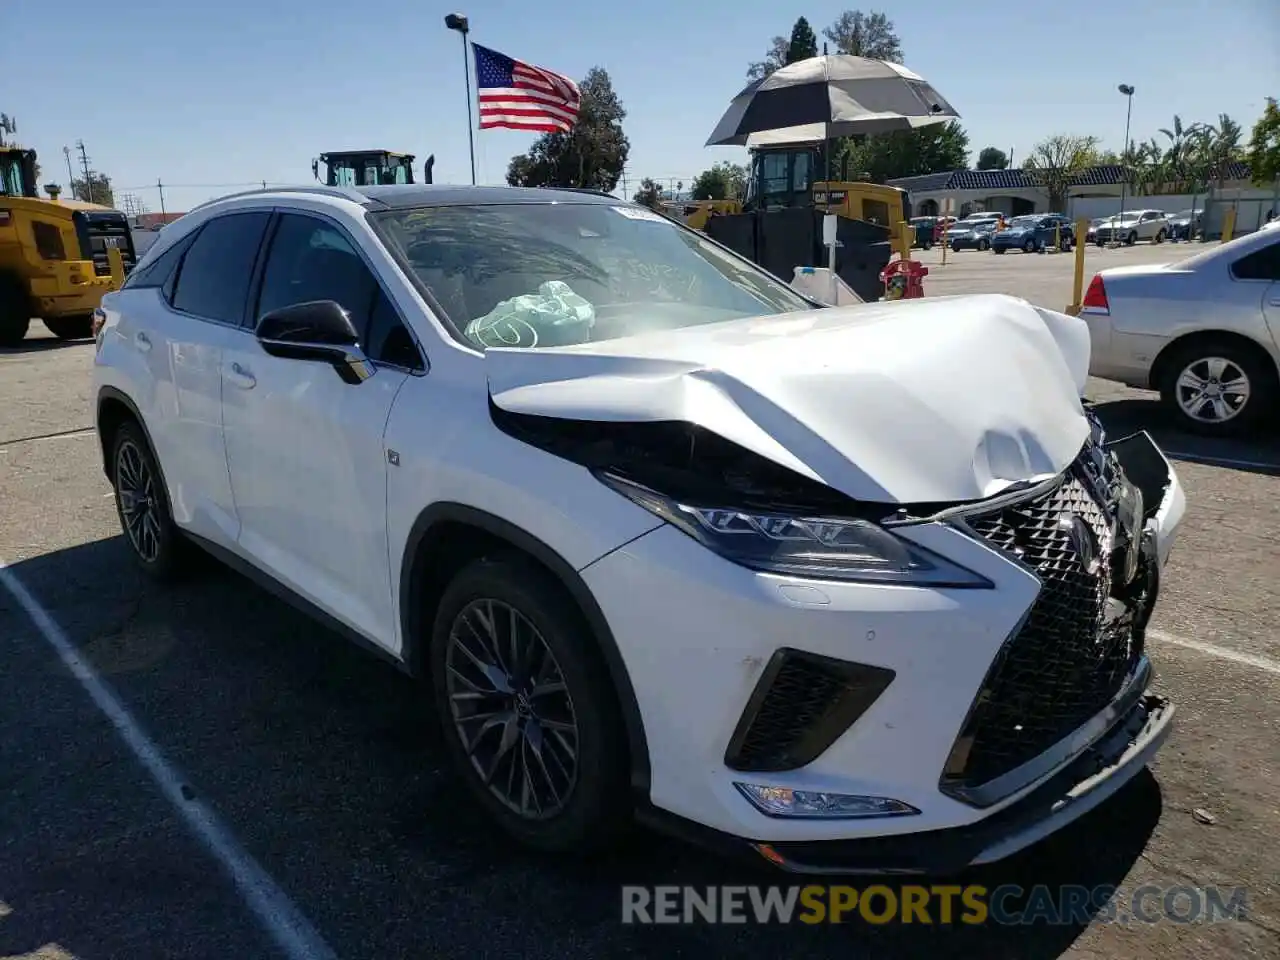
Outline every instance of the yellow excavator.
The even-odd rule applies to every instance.
[[[26,337],[31,319],[39,318],[58,339],[89,338],[92,334],[92,315],[106,293],[119,289],[136,259],[129,222],[123,213],[100,205],[59,198],[60,190],[54,185],[47,186],[48,198],[39,197],[35,181],[37,155],[34,150],[0,145],[0,346],[15,346]]]
[[[839,179],[814,179],[822,167],[822,144],[776,144],[753,150],[744,198],[687,202],[683,210],[685,224],[704,233],[789,282],[797,266],[826,266],[828,256],[822,244],[822,215],[832,213],[838,216],[836,273],[864,300],[878,300],[885,290],[879,275],[895,253],[911,250],[910,200],[906,190],[851,178],[846,157]]]

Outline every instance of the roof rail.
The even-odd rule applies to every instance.
[[[373,202],[371,198],[349,187],[320,185],[287,186],[250,189],[210,199],[192,208],[190,213],[209,205],[231,199],[249,196],[276,193],[298,193],[337,197],[350,200],[365,206]]]

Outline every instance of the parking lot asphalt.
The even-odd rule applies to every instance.
[[[1280,631],[1280,562],[1279,451],[1269,439],[1226,450],[1251,467],[1213,465],[1226,453],[1167,430],[1148,395],[1097,381],[1089,389],[1114,429],[1148,425],[1165,446],[1202,462],[1178,461],[1190,507],[1152,630],[1158,689],[1178,703],[1177,728],[1150,771],[1074,826],[1008,861],[972,872],[960,881],[999,885],[1244,886],[1251,918],[1212,924],[1082,924],[1020,927],[826,926],[625,926],[620,923],[621,884],[790,883],[643,831],[607,861],[566,864],[516,852],[471,808],[446,768],[422,690],[390,669],[213,562],[191,583],[162,590],[146,584],[128,563],[89,419],[90,344],[59,344],[37,329],[26,346],[0,353],[0,622],[0,958],[264,958],[290,955],[267,934],[260,889],[230,876],[183,804],[206,811],[318,938],[341,958],[498,957],[754,957],[1213,958],[1280,957]],[[1001,290],[1060,309],[1070,296],[1070,257],[961,253],[943,268],[930,251],[928,293]],[[146,737],[182,792],[175,798],[75,672],[78,656],[129,715],[127,735]],[[1176,248],[1090,252],[1089,265],[1167,258]],[[36,622],[3,582],[14,580],[53,622]],[[47,632],[68,644],[61,656]]]

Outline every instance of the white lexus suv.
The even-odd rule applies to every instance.
[[[1143,638],[1185,499],[1168,461],[1144,433],[1111,442],[1080,402],[1090,346],[1084,323],[1000,294],[824,308],[696,232],[638,206],[592,192],[431,186],[269,190],[220,199],[170,225],[96,317],[95,420],[126,539],[141,566],[161,580],[181,574],[194,546],[216,555],[427,682],[455,765],[476,800],[518,841],[548,851],[598,848],[635,817],[798,871],[946,870],[995,859],[1036,841],[1105,799],[1142,768],[1171,730],[1172,705],[1146,691],[1152,673]]]

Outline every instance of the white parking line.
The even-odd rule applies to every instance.
[[[17,601],[46,640],[152,778],[161,791],[214,858],[226,869],[243,899],[284,954],[292,960],[336,960],[336,955],[285,893],[240,844],[209,807],[192,790],[85,659],[81,657],[60,627],[4,562],[0,560],[0,583]]]
[[[1183,637],[1156,630],[1149,630],[1147,636],[1160,642],[1192,650],[1238,664],[1251,667],[1280,677],[1280,662],[1264,656],[1246,653],[1209,643]]]

